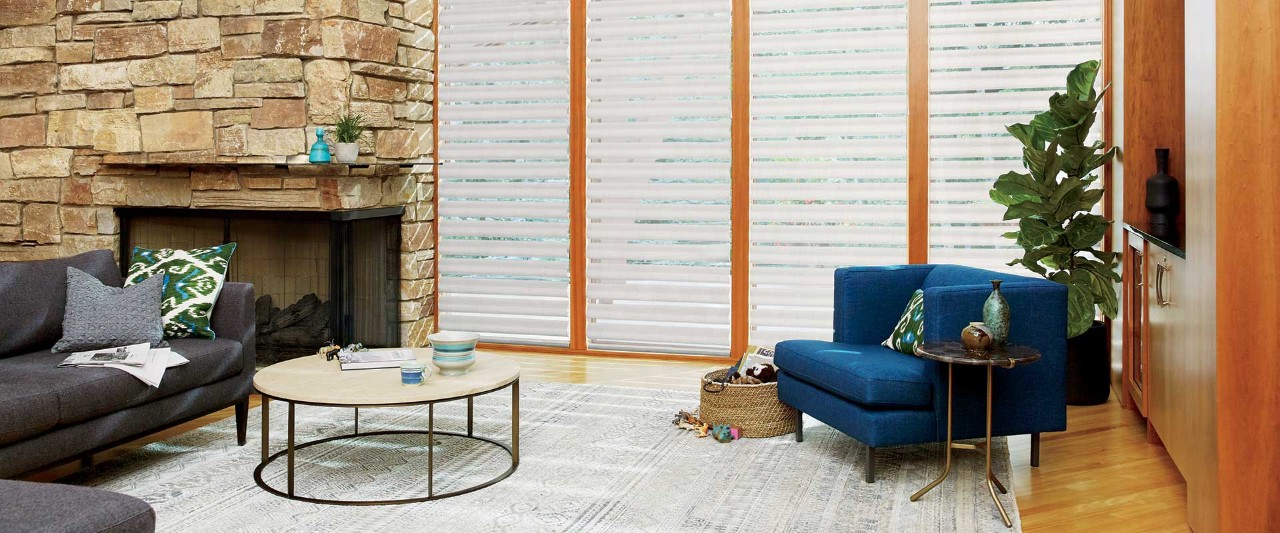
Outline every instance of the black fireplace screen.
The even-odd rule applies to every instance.
[[[399,346],[400,221],[404,208],[398,207],[335,211],[282,211],[152,208],[116,208],[121,221],[120,251],[125,269],[133,246],[188,248],[238,242],[228,273],[228,280],[255,283],[257,322],[257,348],[259,363],[270,363],[309,354],[331,340],[343,345],[358,342],[370,347]]]

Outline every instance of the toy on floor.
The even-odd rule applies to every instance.
[[[713,437],[716,440],[721,443],[728,443],[741,438],[741,431],[739,427],[726,424],[717,424],[712,426],[711,433]]]
[[[695,415],[687,411],[683,411],[678,412],[672,422],[676,426],[681,429],[690,430],[695,430],[703,424],[701,420]]]

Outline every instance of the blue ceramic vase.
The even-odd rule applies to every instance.
[[[324,140],[324,129],[317,127],[315,133],[317,140],[311,147],[309,159],[310,163],[319,164],[326,164],[331,162],[331,156],[329,146]]]

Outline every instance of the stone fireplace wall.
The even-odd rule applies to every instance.
[[[125,206],[329,210],[404,204],[402,255],[402,341],[419,346],[434,325],[433,136],[434,0],[0,0],[0,261],[61,257],[93,249],[118,247],[118,222],[111,208]],[[304,165],[315,128],[330,125],[344,112],[361,113],[370,127],[361,141],[360,165]]]

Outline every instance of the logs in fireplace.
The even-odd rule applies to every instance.
[[[257,347],[260,360],[273,362],[311,353],[334,339],[330,325],[332,310],[331,302],[322,302],[315,293],[309,293],[302,298],[282,309],[275,306],[272,295],[268,294],[259,297],[256,302],[257,324]]]

